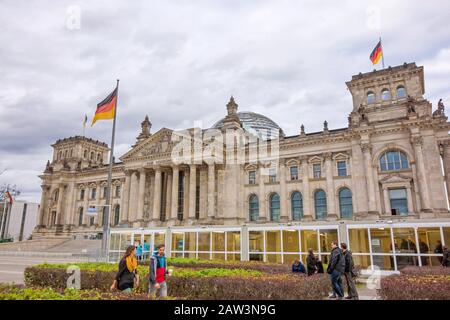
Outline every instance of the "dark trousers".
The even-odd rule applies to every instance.
[[[330,275],[333,290],[333,294],[337,296],[338,297],[344,297],[344,290],[342,280],[342,273],[339,272],[335,270],[334,269]]]
[[[348,290],[348,296],[353,298],[354,299],[358,299],[358,293],[356,288],[354,279],[350,272],[345,272],[344,275],[345,277]]]

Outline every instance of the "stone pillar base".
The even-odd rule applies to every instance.
[[[279,222],[284,223],[290,222],[289,221],[289,217],[287,216],[281,216],[279,220]]]
[[[301,221],[308,222],[312,222],[314,220],[313,216],[309,215],[305,215],[307,216],[302,217]]]
[[[255,222],[260,223],[264,223],[268,222],[268,219],[265,217],[258,217],[258,220]]]
[[[328,214],[327,216],[327,220],[331,221],[335,221],[339,219],[338,218],[337,214],[333,214],[335,213],[331,214]]]
[[[377,211],[369,211],[367,214],[367,219],[372,220],[378,220],[380,217],[380,213]]]
[[[433,212],[421,212],[417,215],[414,215],[417,217],[421,219],[435,218],[436,216],[437,215]]]

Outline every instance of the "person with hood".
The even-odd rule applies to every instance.
[[[167,297],[167,291],[166,276],[168,273],[167,265],[167,261],[165,255],[165,245],[161,244],[157,246],[157,250],[154,254],[150,259],[149,270],[149,296],[155,297],[158,290],[159,290],[159,297]]]
[[[292,266],[292,272],[295,273],[306,273],[306,270],[303,264],[299,259],[295,259],[295,260]]]
[[[338,247],[338,241],[335,240],[331,242],[331,246],[332,250],[330,255],[329,262],[327,269],[327,272],[330,276],[333,292],[329,297],[331,299],[337,299],[341,300],[344,296],[344,292],[342,280],[342,276],[345,271],[345,261],[342,250]]]
[[[128,246],[124,255],[119,263],[118,271],[116,275],[115,279],[110,289],[112,290],[117,289],[125,293],[131,293],[136,280],[136,286],[139,286],[139,279],[137,273],[137,268],[136,247],[133,245]]]
[[[317,272],[317,261],[312,248],[311,247],[308,251],[308,255],[306,260],[307,264],[307,275],[309,276]]]
[[[345,264],[345,270],[344,275],[346,282],[348,290],[348,296],[344,299],[359,300],[358,293],[355,284],[355,280],[356,275],[354,271],[354,262],[353,260],[351,251],[347,249],[347,244],[345,243],[341,243],[341,248],[343,252],[344,256]]]

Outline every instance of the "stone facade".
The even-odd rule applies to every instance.
[[[306,133],[302,125],[299,135],[285,136],[280,128],[276,138],[265,142],[271,152],[277,148],[277,155],[251,158],[252,151],[258,144],[246,143],[215,153],[212,147],[217,141],[204,139],[208,132],[194,127],[178,135],[189,136],[191,153],[187,155],[180,151],[178,160],[174,161],[175,151],[179,145],[172,130],[165,128],[150,134],[151,124],[147,117],[141,125],[142,131],[133,147],[114,164],[110,222],[112,226],[134,228],[207,225],[232,225],[278,223],[352,220],[373,221],[384,219],[432,220],[449,218],[448,201],[450,194],[450,125],[442,109],[432,113],[432,104],[424,98],[424,80],[423,67],[406,64],[354,76],[346,84],[353,97],[353,108],[348,118],[348,128],[329,130],[326,122],[322,132]],[[38,226],[34,232],[42,234],[64,234],[102,232],[102,214],[92,217],[87,216],[88,206],[103,208],[107,176],[108,145],[83,137],[73,137],[57,141],[53,146],[54,155],[42,176],[42,195]],[[232,97],[227,105],[227,114],[216,129],[222,132],[236,132],[237,140],[242,135],[248,136],[237,111],[238,106]],[[242,151],[245,161],[217,161],[230,152],[234,155]],[[343,197],[342,189],[350,190],[350,198]],[[300,202],[292,197],[296,191],[301,194]]]

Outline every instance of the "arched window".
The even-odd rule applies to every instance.
[[[257,221],[259,217],[259,201],[257,196],[255,195],[251,195],[249,199],[249,215],[250,221]]]
[[[73,149],[70,149],[70,157],[73,157]]]
[[[381,96],[383,101],[386,101],[391,99],[391,94],[389,90],[385,88],[381,92]]]
[[[347,219],[351,219],[353,215],[352,198],[352,194],[349,188],[342,188],[339,192],[339,202],[341,218]]]
[[[79,210],[79,215],[78,224],[80,227],[83,223],[83,207],[80,207]]]
[[[273,221],[279,221],[280,215],[280,198],[278,194],[276,193],[275,193],[271,195],[269,200],[270,210],[270,220]]]
[[[85,150],[84,151],[84,157],[86,160],[87,156],[87,152],[89,151]]]
[[[64,157],[67,158],[68,158],[68,150],[65,150]]]
[[[99,152],[97,155],[97,160],[99,163],[101,159],[101,155]]]
[[[116,205],[115,207],[114,214],[114,226],[117,226],[119,224],[120,216],[120,205]]]
[[[367,92],[367,104],[370,104],[375,103],[375,95],[372,91],[368,91],[370,92]]]
[[[408,160],[406,154],[400,151],[390,151],[383,153],[381,157],[380,158],[380,170],[383,171],[398,170],[405,169],[409,168]]]
[[[315,192],[314,197],[315,203],[315,207],[316,219],[326,219],[327,215],[327,204],[326,193],[322,190],[320,189]]]
[[[291,198],[291,202],[292,220],[296,221],[301,219],[303,216],[303,205],[302,196],[300,192],[296,191],[292,193]]]
[[[94,152],[92,151],[90,155],[90,160],[94,160]]]
[[[406,96],[406,91],[405,87],[400,85],[400,86],[397,87],[396,91],[397,99],[401,98],[405,98]]]
[[[62,152],[61,150],[58,154],[57,160],[60,160],[62,157]]]

